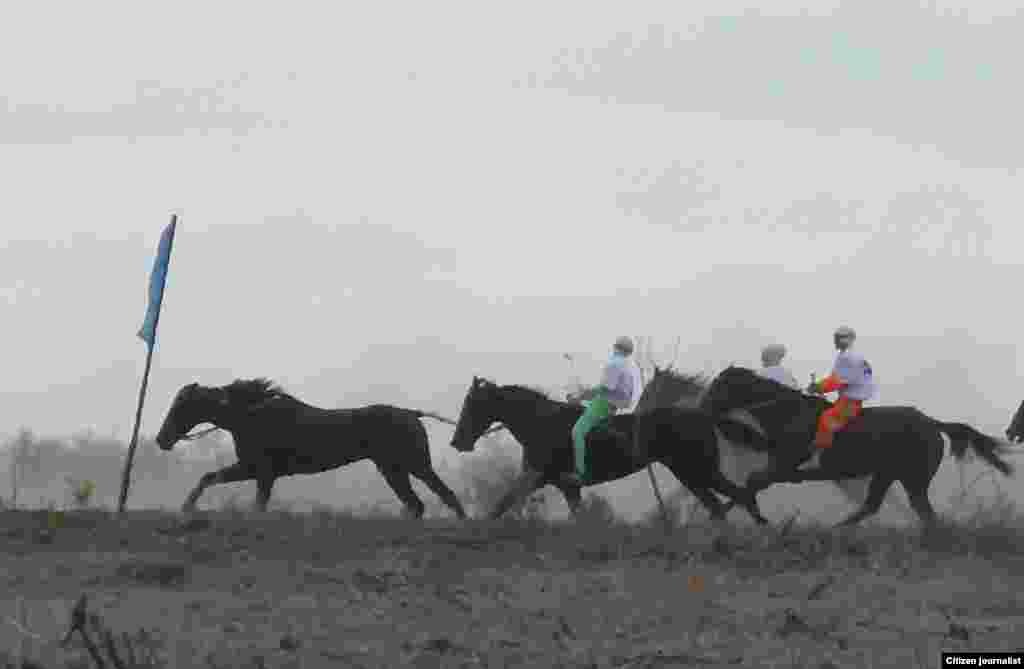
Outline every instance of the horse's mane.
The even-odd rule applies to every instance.
[[[706,375],[700,372],[687,373],[668,368],[662,369],[656,367],[654,375],[659,378],[667,377],[670,383],[677,387],[682,386],[688,389],[683,395],[690,396],[697,396],[706,391],[710,384],[710,382]]]
[[[540,388],[532,386],[514,384],[499,387],[504,391],[510,391],[519,393],[523,393],[534,396],[536,399],[548,401],[559,405],[574,406],[563,401],[554,398],[546,391]]]
[[[292,395],[284,391],[280,386],[266,378],[256,378],[252,379],[237,379],[224,387],[227,392],[247,404],[261,403],[276,399],[286,399],[300,404],[304,404]]]
[[[709,385],[707,378],[701,373],[689,373],[678,371],[670,367],[662,368],[655,366],[652,376],[647,381],[641,391],[635,410],[639,412],[648,410],[667,402],[673,405],[689,404],[695,402],[699,402]]]
[[[655,373],[660,376],[666,376],[676,382],[690,385],[696,388],[703,388],[707,386],[708,380],[705,374],[701,372],[697,372],[689,373],[678,371],[670,367],[665,368],[657,368]]]
[[[765,388],[770,388],[793,399],[814,400],[825,406],[832,406],[832,402],[824,398],[810,396],[799,390],[777,382],[771,379],[763,377],[754,370],[746,367],[736,366],[731,366],[722,372],[722,374],[734,374],[740,372],[749,377],[751,383],[756,383]]]

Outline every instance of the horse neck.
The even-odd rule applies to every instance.
[[[809,409],[814,409],[814,416],[827,404],[822,400],[780,391],[772,398],[767,392],[761,399],[755,400],[749,404],[762,404],[749,410],[750,414],[757,420],[768,433],[782,431],[800,416],[806,416]],[[776,400],[776,403],[764,405],[763,403]]]
[[[510,387],[503,387],[499,400],[494,403],[495,409],[494,421],[504,423],[512,432],[527,430],[535,423],[538,416],[563,411],[582,409],[566,403],[559,402],[542,396],[531,391]]]
[[[219,427],[230,432],[243,431],[258,423],[271,412],[279,415],[282,410],[296,411],[304,406],[301,402],[287,396],[258,397],[250,401],[239,401],[212,422]]]

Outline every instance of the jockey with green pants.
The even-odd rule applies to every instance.
[[[634,349],[632,341],[629,337],[619,337],[614,344],[613,353],[604,368],[600,385],[588,392],[584,392],[581,397],[585,399],[590,395],[591,401],[573,427],[571,433],[574,445],[575,472],[568,473],[562,478],[571,485],[583,485],[590,479],[586,466],[586,437],[594,428],[620,411],[631,408],[639,393],[640,381],[639,371],[631,358]]]

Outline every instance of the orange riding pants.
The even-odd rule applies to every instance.
[[[823,412],[818,421],[817,432],[815,439],[815,445],[819,448],[827,448],[831,447],[835,433],[841,429],[853,418],[859,415],[862,409],[862,401],[851,399],[847,397],[840,397],[832,407]]]

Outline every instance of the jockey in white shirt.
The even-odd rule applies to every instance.
[[[854,329],[844,326],[837,329],[834,334],[834,342],[838,351],[831,374],[820,381],[811,383],[807,388],[808,392],[821,394],[837,391],[839,395],[837,402],[830,408],[823,412],[819,420],[815,439],[812,459],[801,468],[811,468],[819,466],[821,450],[831,447],[835,434],[862,412],[863,402],[873,398],[876,392],[876,387],[872,367],[862,355],[851,348],[856,336]]]
[[[770,379],[794,389],[800,389],[799,383],[796,379],[781,363],[787,352],[785,346],[778,344],[772,344],[762,348],[761,357],[763,367],[756,372],[761,376]]]
[[[581,399],[591,399],[572,429],[575,459],[575,472],[567,473],[563,478],[567,483],[575,485],[585,485],[588,479],[588,473],[586,469],[586,436],[595,427],[617,413],[634,409],[641,393],[640,375],[639,370],[631,357],[634,349],[632,340],[628,337],[618,337],[614,345],[612,354],[604,367],[600,384],[593,389],[580,394]]]

